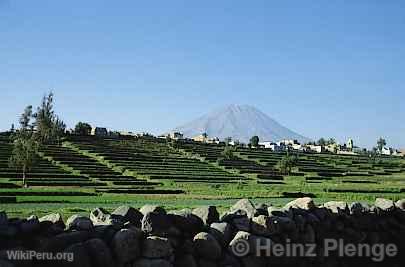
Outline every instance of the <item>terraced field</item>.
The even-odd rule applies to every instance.
[[[262,150],[238,148],[231,159],[225,159],[222,155],[224,147],[191,142],[174,144],[165,140],[150,137],[134,138],[105,138],[70,136],[66,137],[62,146],[47,146],[41,148],[39,164],[28,174],[29,188],[21,188],[21,173],[8,167],[12,146],[7,136],[0,135],[0,208],[24,212],[37,208],[37,213],[58,207],[62,209],[90,209],[101,204],[113,207],[125,203],[136,206],[140,203],[152,202],[169,204],[176,207],[192,206],[202,202],[212,204],[227,203],[238,198],[266,199],[272,203],[283,203],[291,199],[305,195],[310,196],[321,202],[329,200],[350,200],[372,201],[377,197],[383,197],[395,200],[405,197],[405,160],[391,157],[379,157],[375,159],[359,156],[302,153],[298,154],[297,166],[289,176],[282,176],[275,166],[285,154]]]
[[[102,157],[103,160],[125,172],[133,173],[137,176],[145,177],[150,180],[155,180],[162,181],[169,180],[174,182],[201,183],[231,183],[242,180],[248,179],[241,175],[236,175],[228,172],[210,163],[194,158],[187,157],[183,154],[170,147],[164,142],[158,139],[152,138],[141,138],[131,141],[108,139],[101,139],[96,142],[92,139],[76,138],[71,139],[74,146],[95,156]]]

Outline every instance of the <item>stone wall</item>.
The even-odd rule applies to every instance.
[[[196,266],[209,267],[242,266],[246,267],[289,266],[360,266],[403,266],[404,261],[405,215],[405,199],[397,202],[378,198],[372,207],[362,203],[328,202],[320,206],[315,206],[311,198],[298,198],[281,209],[263,204],[257,205],[246,199],[240,200],[220,217],[215,206],[204,206],[193,210],[167,211],[162,207],[147,205],[138,210],[127,206],[123,206],[110,213],[101,208],[94,209],[89,216],[73,215],[64,222],[60,214],[52,214],[39,218],[32,216],[26,219],[18,219],[8,218],[5,212],[0,212],[0,266],[74,266],[97,267],[127,266],[140,267],[192,267]],[[47,255],[56,256],[59,251],[65,253],[65,260],[38,259],[10,260],[10,252],[47,252]],[[349,244],[353,248],[363,249],[364,256],[341,253]],[[375,254],[365,256],[367,249]],[[340,242],[334,250],[333,241]]]

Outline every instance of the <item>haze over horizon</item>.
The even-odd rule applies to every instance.
[[[335,137],[341,143],[351,137],[358,146],[372,147],[380,136],[386,139],[389,147],[405,148],[405,85],[405,31],[405,3],[376,1],[295,3],[258,1],[237,4],[233,1],[206,1],[202,2],[176,1],[161,1],[150,3],[95,1],[71,1],[67,2],[45,1],[22,1],[0,0],[0,131],[9,129],[27,105],[37,106],[45,93],[51,90],[55,93],[56,111],[71,128],[78,120],[118,130],[146,131],[159,134],[197,118],[215,109],[232,104],[247,104],[255,107],[285,126],[312,139]]]

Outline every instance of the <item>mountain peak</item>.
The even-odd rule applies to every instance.
[[[232,137],[232,139],[247,143],[252,136],[257,135],[263,141],[278,141],[284,139],[296,139],[302,142],[310,141],[309,139],[290,130],[277,122],[259,110],[255,107],[248,105],[240,105],[232,104],[206,114],[199,118],[179,127],[175,127],[174,131],[179,131],[183,133],[185,137],[193,137],[205,132],[211,137],[217,137],[221,139],[228,137]]]

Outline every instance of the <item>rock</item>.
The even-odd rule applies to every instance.
[[[0,267],[15,267],[15,265],[8,261],[0,259]]]
[[[198,266],[203,267],[217,267],[217,263],[214,261],[209,260],[202,258],[201,257],[198,261]]]
[[[345,213],[349,213],[349,209],[347,203],[342,201],[331,201],[324,203],[323,206],[324,207],[329,210],[333,213],[340,214]]]
[[[269,206],[268,205],[264,203],[260,203],[255,206],[256,212],[257,217],[259,215],[263,215],[268,216],[269,214],[268,215],[268,210]]]
[[[230,224],[226,222],[222,222],[220,223],[212,223],[210,226],[209,233],[213,235],[222,246],[225,247],[232,240],[233,236],[234,229],[231,224]]]
[[[11,238],[12,238],[17,235],[18,231],[18,228],[16,226],[12,225],[5,225],[1,226],[0,224],[0,237]],[[1,245],[0,247],[1,249]]]
[[[20,229],[22,233],[27,234],[31,234],[40,230],[40,223],[37,216],[33,215],[20,223]]]
[[[193,214],[191,210],[187,209],[185,209],[178,211],[169,213],[168,216],[172,224],[177,228],[183,232],[189,233],[193,236],[197,233],[201,231],[204,226],[204,224],[202,220],[197,216]]]
[[[167,213],[165,209],[163,207],[156,205],[150,205],[148,204],[141,207],[140,212],[144,215],[145,215],[150,212],[154,212],[158,213],[165,214]]]
[[[250,256],[242,258],[242,266],[245,267],[266,267],[266,259],[262,257]]]
[[[301,238],[303,242],[303,243],[308,244],[315,244],[316,238],[315,232],[313,228],[310,224],[306,224],[305,226],[304,233],[302,233],[302,237]]]
[[[246,199],[242,199],[238,201],[231,207],[230,212],[232,213],[239,210],[244,211],[245,211],[247,216],[250,218],[254,217],[255,216],[257,211],[256,210],[254,205],[250,200]]]
[[[67,219],[66,225],[68,230],[74,230],[72,229],[79,230],[88,231],[93,229],[94,226],[93,225],[92,221],[87,217],[79,215],[73,215]]]
[[[7,214],[3,211],[1,211],[0,214],[0,227],[3,226],[9,225],[8,224],[8,219]]]
[[[210,234],[205,232],[200,232],[195,236],[193,240],[196,253],[201,257],[205,259],[214,260],[218,260],[221,256],[222,250],[220,245],[216,239]]]
[[[283,217],[288,216],[288,214],[286,210],[279,208],[275,208],[277,207],[270,206],[267,210],[268,216],[276,216]]]
[[[106,244],[103,240],[97,238],[93,238],[85,242],[84,245],[90,257],[91,262],[92,266],[103,267],[113,267],[114,263],[111,252],[107,245]]]
[[[292,232],[296,229],[296,225],[295,221],[288,217],[282,217],[272,216],[274,217],[270,217],[270,219],[267,223],[267,227],[269,230],[270,234],[275,234],[288,233]]]
[[[161,259],[140,259],[136,261],[135,261],[133,265],[131,266],[136,267],[173,267],[173,266],[169,261]]]
[[[150,213],[146,213],[142,219],[141,226],[142,224],[142,231],[143,231],[149,234],[155,234],[157,235],[166,233],[167,231],[171,226],[171,224],[169,218],[166,214],[162,213],[152,212],[148,212]]]
[[[179,267],[198,267],[197,263],[193,255],[189,254],[184,254],[186,255],[180,255],[178,258],[177,256],[174,264],[174,266]]]
[[[403,210],[405,210],[405,199],[401,199],[400,201],[399,199],[396,203],[395,201],[395,206],[400,209]]]
[[[39,221],[40,222],[50,222],[54,224],[54,225],[64,229],[66,227],[61,214],[57,213],[51,213],[53,214],[46,215],[40,218]]]
[[[113,225],[98,225],[94,227],[93,237],[96,238],[102,239],[106,244],[110,244],[114,236],[117,231],[121,230],[121,225],[117,225],[111,224]]]
[[[311,210],[315,208],[317,208],[316,207],[311,197],[303,197],[303,198],[299,198],[290,202],[285,205],[284,209],[288,209],[293,208],[307,210]]]
[[[62,261],[62,266],[71,267],[92,267],[89,255],[87,253],[86,249],[82,243],[77,243],[72,245],[62,252],[67,253],[74,255],[73,256],[73,257],[64,261]]]
[[[205,225],[210,225],[211,223],[218,222],[219,220],[219,214],[215,206],[201,206],[203,207],[199,207],[193,210],[192,213],[197,216],[202,220]]]
[[[239,231],[232,240],[229,244],[229,251],[235,256],[239,258],[244,257],[248,255],[261,255],[263,252],[265,257],[267,251],[261,251],[265,248],[270,248],[273,243],[271,239],[254,235],[248,232]]]
[[[218,265],[220,267],[240,267],[241,265],[237,258],[234,256],[226,252],[225,252],[223,256]]]
[[[90,219],[93,223],[94,225],[101,224],[105,224],[109,219],[110,215],[108,211],[103,208],[94,208],[90,213]]]
[[[271,220],[270,217],[263,215],[259,215],[261,216],[254,217],[252,220],[251,229],[253,234],[257,235],[268,236],[272,234],[272,232],[270,228],[271,224]]]
[[[141,227],[141,222],[144,215],[141,212],[136,209],[132,207],[126,206],[121,206],[114,210],[114,211],[111,215],[112,218],[116,218],[120,220],[124,223],[128,222],[132,224],[137,227]]]
[[[394,202],[391,200],[386,199],[382,198],[377,198],[374,205],[378,210],[381,210],[386,212],[393,211],[395,208]]]
[[[142,248],[142,256],[146,258],[169,258],[173,253],[173,249],[168,239],[166,238],[159,237],[155,236],[148,236],[147,239],[143,241]]]
[[[365,204],[359,202],[355,202],[351,203],[349,208],[352,215],[359,216],[363,214],[364,213],[369,212],[369,208],[367,204]]]
[[[132,230],[128,229],[122,229],[115,234],[113,240],[111,246],[116,259],[120,262],[124,264],[129,263],[135,260],[140,256],[141,250],[141,246],[140,242],[142,236],[138,233]]]
[[[61,251],[72,245],[76,243],[80,243],[84,242],[90,238],[90,235],[88,231],[73,231],[71,232],[65,232],[49,239],[43,242],[41,247],[40,249],[44,251]]]

